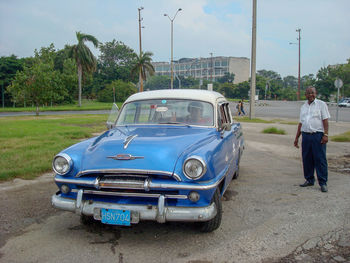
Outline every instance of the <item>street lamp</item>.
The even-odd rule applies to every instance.
[[[138,8],[139,31],[139,45],[140,55],[139,55],[141,59],[142,49],[141,32],[141,28],[144,28],[141,26],[141,22],[143,19],[141,17],[141,10],[145,9],[143,8],[145,7],[142,7]],[[143,90],[143,81],[141,73],[141,69],[140,68],[139,76],[139,80],[140,84],[139,91],[142,92]]]
[[[173,21],[174,21],[176,16],[178,12],[182,10],[180,7],[176,12],[173,18],[169,18],[171,17],[167,14],[164,14],[164,16],[167,16],[171,22],[171,89],[173,89]]]
[[[300,41],[301,39],[300,34],[301,30],[300,28],[295,30],[297,31],[295,32],[298,32],[298,39],[297,37],[298,43],[294,43],[290,42],[289,44],[298,44],[299,48],[298,57],[298,87],[297,96],[297,100],[300,100]]]

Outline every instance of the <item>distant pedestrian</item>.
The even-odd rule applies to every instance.
[[[245,115],[244,106],[244,100],[241,100],[241,112],[244,116]]]
[[[237,112],[238,116],[245,115],[244,109],[243,102],[240,100],[236,107],[238,111]]]
[[[240,116],[242,114],[241,107],[241,103],[240,100],[236,106],[237,112],[237,116]]]
[[[328,141],[328,120],[330,116],[326,103],[320,100],[316,99],[316,89],[313,87],[307,87],[305,94],[307,101],[302,106],[300,112],[300,119],[294,143],[295,147],[299,148],[298,141],[301,134],[302,134],[302,151],[303,169],[305,181],[300,187],[304,187],[313,186],[315,181],[314,172],[316,171],[318,181],[322,192],[327,192],[328,170],[328,166],[326,156],[326,145]]]

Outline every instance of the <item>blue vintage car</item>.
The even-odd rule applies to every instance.
[[[201,90],[158,90],[137,93],[127,98],[120,111],[113,109],[108,122],[109,129],[99,136],[78,143],[62,151],[53,158],[53,169],[56,173],[55,181],[60,191],[52,196],[53,207],[81,214],[82,222],[87,222],[92,218],[106,224],[123,225],[135,224],[142,220],[152,220],[162,223],[169,221],[196,222],[203,232],[213,231],[220,226],[222,215],[222,207],[221,198],[232,179],[238,177],[240,160],[244,147],[244,141],[240,124],[233,121],[228,102],[222,95],[216,92]]]

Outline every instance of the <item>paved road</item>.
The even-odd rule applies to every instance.
[[[315,248],[321,241],[326,244],[350,229],[350,175],[345,173],[330,171],[329,193],[321,193],[317,185],[304,189],[297,185],[303,181],[300,151],[292,146],[296,129],[295,125],[273,124],[286,130],[287,136],[262,134],[260,131],[271,124],[243,123],[243,128],[246,140],[246,149],[242,158],[240,177],[231,183],[223,201],[223,221],[221,227],[215,232],[206,234],[200,233],[190,224],[171,223],[167,224],[159,224],[152,222],[145,222],[129,227],[113,227],[100,224],[85,226],[80,224],[78,215],[68,212],[58,211],[50,207],[50,197],[56,188],[49,174],[35,181],[25,182],[20,181],[0,184],[0,262],[161,262],[275,262],[279,258],[290,254],[299,249],[294,257],[305,258],[301,253],[305,254],[307,250]],[[327,149],[331,158],[341,155],[350,155],[349,144],[330,142]],[[350,129],[350,123],[333,124],[330,135],[343,132]]]
[[[299,116],[300,108],[304,101],[263,101],[263,100],[256,103],[255,113],[256,111],[256,117],[265,118],[286,118],[298,120]],[[350,108],[339,108],[338,115],[338,121],[350,122]],[[331,116],[331,121],[336,121],[336,113],[337,107],[333,104],[329,104],[328,108]],[[249,113],[249,103],[245,103],[244,106],[247,116]],[[236,112],[235,105],[233,102],[234,108],[233,106],[234,111],[232,112]]]

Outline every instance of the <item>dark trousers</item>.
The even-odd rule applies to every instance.
[[[315,168],[317,176],[319,185],[327,185],[328,175],[328,166],[326,156],[326,144],[321,144],[321,140],[323,136],[322,132],[313,133],[311,134],[302,132],[302,152],[303,166],[304,176],[307,181],[314,184],[315,180],[314,174]]]

